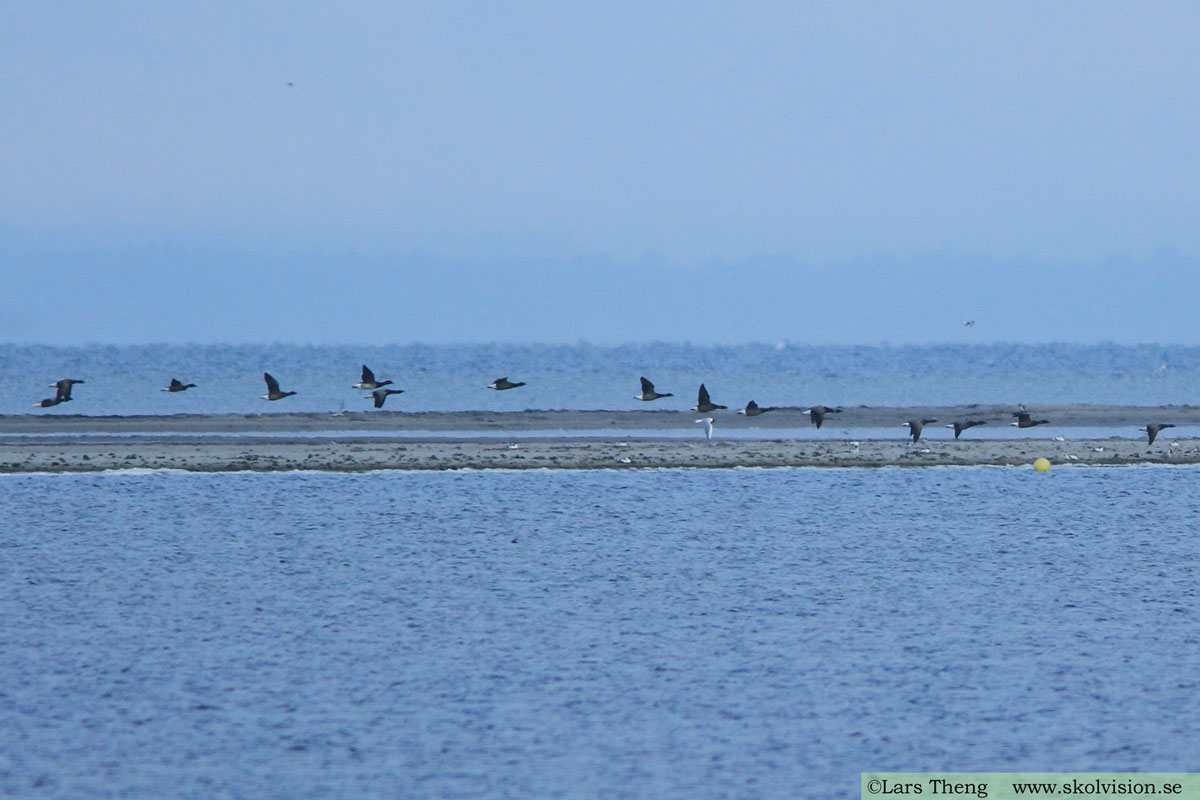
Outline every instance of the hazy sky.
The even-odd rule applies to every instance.
[[[1200,296],[1200,47],[1200,6],[1188,3],[442,2],[8,3],[0,19],[0,249],[0,342],[239,341],[392,342],[421,341],[896,341],[1043,340],[1200,342],[1193,301]]]

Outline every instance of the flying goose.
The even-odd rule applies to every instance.
[[[672,393],[659,393],[655,391],[654,384],[644,377],[640,378],[642,391],[641,395],[635,396],[635,399],[643,401],[651,401],[662,398],[674,396]]]
[[[705,413],[718,409],[726,409],[726,406],[714,404],[712,403],[708,392],[703,382],[699,387],[698,396],[698,405],[690,410]]]
[[[959,439],[960,434],[965,430],[976,426],[988,424],[985,420],[968,420],[964,421],[956,421],[955,423],[944,426],[948,428],[954,429],[955,439]]]
[[[85,381],[78,379],[61,379],[50,385],[51,388],[56,388],[56,397],[58,397],[60,402],[65,402],[71,400],[72,388],[74,384],[83,384]]]
[[[914,420],[903,423],[903,426],[908,426],[914,444],[919,440],[924,425],[935,423],[937,419],[921,419],[919,420]]]
[[[840,413],[844,410],[841,407],[833,408],[822,406],[816,406],[808,409],[803,412],[810,416],[810,420],[819,430],[825,416],[832,413]]]
[[[403,393],[403,390],[382,388],[377,388],[364,398],[374,398],[374,407],[377,409],[382,408],[386,400],[389,395]]]
[[[274,401],[296,394],[296,391],[281,392],[278,381],[268,373],[264,372],[263,376],[266,383],[268,392],[260,397],[269,401]]]
[[[171,378],[169,386],[160,390],[161,391],[175,393],[184,391],[190,388],[195,388],[196,384],[192,383],[184,384],[175,378]]]
[[[759,407],[754,400],[750,400],[744,410],[743,408],[736,412],[747,416],[757,416],[767,412],[777,410],[777,407]]]
[[[364,364],[362,367],[362,375],[360,383],[353,385],[352,388],[366,390],[374,390],[394,383],[391,380],[377,381],[373,372]]]
[[[1176,424],[1164,423],[1156,423],[1152,424],[1145,425],[1145,427],[1138,429],[1148,434],[1148,444],[1152,445],[1154,442],[1159,432],[1164,429],[1176,427]]]

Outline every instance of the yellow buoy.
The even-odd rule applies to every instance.
[[[1043,472],[1049,471],[1051,467],[1051,463],[1046,457],[1040,457],[1034,461],[1033,466],[1036,471]]]

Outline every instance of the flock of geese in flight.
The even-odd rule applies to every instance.
[[[1050,420],[1042,419],[1034,420],[1023,404],[1010,415],[1017,419],[1008,425],[1024,429],[1049,424]],[[809,417],[812,424],[819,430],[827,415],[841,413],[844,408],[819,405],[802,410]],[[704,383],[699,386],[697,405],[689,410],[704,413],[728,407],[713,403]],[[919,441],[925,426],[939,421],[931,417],[906,421],[900,425],[907,428],[914,444]],[[651,401],[666,397],[672,397],[673,393],[661,393],[656,391],[653,383],[644,377],[640,377],[642,392],[634,399],[645,401]],[[943,426],[954,430],[954,437],[957,441],[965,430],[987,424],[987,420],[960,420]],[[749,416],[757,416],[770,411],[781,410],[776,407],[760,407],[754,400],[750,400],[744,409],[739,409],[737,413]],[[1170,423],[1153,423],[1138,429],[1148,434],[1148,442],[1152,445],[1161,430],[1177,426]],[[704,425],[706,439],[712,439],[715,417],[704,417],[694,422]]]
[[[366,365],[362,365],[361,380],[350,388],[369,391],[364,397],[373,400],[376,410],[383,407],[388,396],[404,393],[401,389],[387,387],[394,385],[392,380],[380,381]],[[57,390],[55,396],[41,400],[35,407],[47,408],[71,401],[73,385],[86,383],[79,379],[67,378],[49,385]],[[298,393],[294,391],[282,391],[278,380],[268,373],[263,372],[267,393],[260,397],[274,402]],[[820,429],[827,415],[843,413],[843,408],[818,405],[803,410],[815,427]],[[699,386],[697,404],[689,410],[701,413],[727,409],[726,405],[715,404],[703,383]],[[645,377],[640,377],[641,393],[633,398],[646,402],[674,396],[671,392],[657,392],[654,384]],[[1018,410],[1010,413],[1017,420],[1008,424],[1022,429],[1050,423],[1047,419],[1034,420],[1022,404]],[[906,421],[901,425],[908,428],[913,443],[919,441],[925,426],[936,423],[937,419],[924,418]],[[987,420],[959,420],[943,426],[953,430],[956,441],[967,429],[988,424]],[[751,417],[782,409],[779,407],[760,407],[753,399],[736,413]],[[1147,434],[1149,444],[1153,444],[1159,432],[1176,426],[1170,423],[1152,423],[1138,429]],[[509,390],[525,386],[526,382],[512,382],[506,376],[497,379],[486,388],[498,391]],[[197,386],[193,383],[184,383],[173,377],[162,391],[172,393],[182,392]],[[711,416],[695,420],[697,424],[704,424],[706,439],[712,439],[715,419]]]

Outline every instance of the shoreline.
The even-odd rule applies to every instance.
[[[1170,421],[1182,427],[1200,424],[1200,406],[1133,407],[1073,405],[1040,407],[1034,414],[1051,419],[1054,424],[1018,433],[1006,424],[1012,418],[1008,406],[976,406],[909,408],[848,408],[817,431],[799,409],[780,410],[749,419],[730,411],[717,412],[717,435],[709,442],[695,423],[697,411],[544,411],[510,412],[291,414],[104,417],[23,415],[0,417],[0,473],[87,472],[127,469],[175,469],[201,472],[310,470],[348,472],[383,470],[712,468],[813,466],[836,467],[1026,465],[1043,456],[1056,465],[1200,464],[1200,437],[1165,431],[1151,448],[1135,428],[1151,421]],[[965,418],[986,419],[1010,438],[988,438],[989,427],[974,428],[958,441],[939,423],[915,446],[898,432],[895,438],[880,437],[876,429],[900,424],[896,420],[925,417],[948,421]],[[1073,426],[1113,431],[1113,438],[1068,438]],[[796,429],[798,438],[778,438],[783,428]],[[853,431],[874,428],[876,435],[856,438]],[[740,438],[720,438],[728,430],[742,430]]]
[[[1200,439],[1160,440],[1151,448],[1136,440],[1021,440],[923,441],[913,446],[895,440],[839,441],[751,441],[609,440],[549,438],[478,441],[461,439],[388,441],[278,440],[177,440],[81,442],[48,437],[0,444],[0,473],[87,472],[128,469],[173,469],[200,472],[233,472],[316,471],[357,472],[383,470],[716,468],[753,467],[828,467],[1021,466],[1045,456],[1055,465],[1200,464]]]
[[[678,430],[693,424],[696,417],[712,415],[722,429],[791,428],[816,431],[802,407],[787,407],[749,418],[731,409],[705,413],[676,410],[536,410],[497,412],[482,410],[449,412],[349,411],[339,414],[305,412],[246,414],[187,414],[111,416],[70,415],[59,413],[0,415],[0,434],[95,433],[249,433],[325,431],[461,431],[612,430],[618,435],[624,430]],[[1034,406],[1029,413],[1052,422],[1045,428],[1080,427],[1139,427],[1151,422],[1172,422],[1178,425],[1200,425],[1200,406],[1184,405],[1135,406],[1061,404]],[[933,418],[945,423],[963,419],[984,419],[993,427],[1008,426],[1015,406],[995,404],[968,404],[955,406],[845,407],[842,413],[826,415],[823,431],[894,427],[910,419]]]

